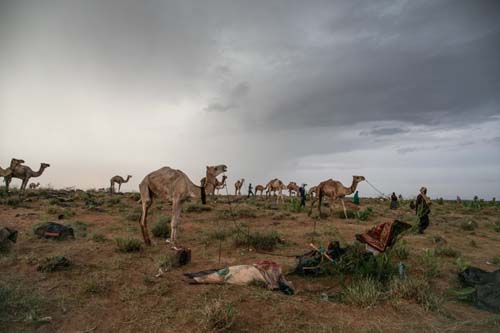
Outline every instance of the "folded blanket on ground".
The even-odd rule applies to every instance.
[[[261,261],[251,265],[239,265],[226,267],[221,269],[204,271],[195,273],[189,273],[183,274],[189,278],[189,283],[210,284],[222,284],[226,283],[238,285],[246,285],[255,282],[260,282],[266,285],[267,288],[271,290],[279,289],[287,294],[293,294],[294,291],[292,283],[286,280],[279,265],[272,261]]]

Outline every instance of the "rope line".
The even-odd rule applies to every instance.
[[[384,197],[388,197],[388,195],[386,195],[382,192],[379,190],[366,179],[365,180],[369,186],[370,185],[376,192],[378,192],[380,196]]]

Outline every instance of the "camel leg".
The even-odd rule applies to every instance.
[[[120,192],[121,188],[121,183],[117,184],[119,185],[118,192]]]
[[[111,180],[110,185],[110,194],[113,194],[114,190],[114,184]]]
[[[30,178],[27,178],[23,179],[21,186],[21,193],[24,193],[28,183],[29,179]]]
[[[172,209],[171,231],[171,236],[170,238],[173,246],[175,244],[177,237],[177,225],[178,227],[180,217],[181,209],[180,199],[177,198],[173,200]]]
[[[142,212],[140,221],[141,229],[145,243],[145,244],[149,246],[151,245],[151,241],[149,237],[147,226],[147,214],[148,210],[151,205],[152,201],[150,195],[148,186],[141,183],[140,188],[142,208]]]
[[[344,212],[345,218],[348,219],[348,218],[345,205],[344,202],[344,201],[342,198],[341,200]]]

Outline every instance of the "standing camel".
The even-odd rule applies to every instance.
[[[241,195],[241,189],[245,180],[244,179],[243,177],[241,180],[236,181],[234,185],[235,187],[235,196],[237,195]]]
[[[283,198],[282,191],[286,189],[286,187],[284,183],[280,180],[276,178],[272,180],[267,183],[266,188],[266,197],[270,195],[272,191],[275,196],[277,192],[278,193],[277,202],[281,200],[283,202]]]
[[[206,194],[211,195],[215,195],[215,190],[217,190],[217,194],[218,194],[220,189],[222,189],[226,187],[226,182],[227,176],[223,174],[222,181],[219,181],[216,177],[214,183],[209,184],[206,177],[203,177],[200,182],[203,187],[205,187]],[[209,186],[211,191],[207,191],[207,186],[208,188]]]
[[[218,195],[220,190],[226,188],[227,188],[226,181],[228,176],[224,175],[223,174],[222,181],[219,182],[217,179],[217,183],[215,187],[215,188],[217,191],[217,195]]]
[[[120,192],[121,186],[123,183],[127,183],[132,176],[130,175],[128,175],[126,180],[122,177],[118,175],[116,175],[110,179],[110,193],[115,193],[115,183],[118,184],[118,192]]]
[[[260,190],[261,194],[260,194],[262,197],[263,193],[264,189],[265,191],[265,187],[262,185],[257,185],[255,188],[255,194],[257,195]]]
[[[308,196],[311,198],[317,197],[317,190],[318,186],[314,186],[310,188],[308,192]]]
[[[50,164],[45,163],[41,163],[40,167],[38,171],[34,171],[29,167],[18,163],[19,160],[13,159],[11,162],[11,168],[12,172],[11,175],[5,177],[6,189],[7,193],[12,178],[17,178],[22,180],[21,188],[20,189],[23,194],[26,188],[30,178],[37,177],[41,176],[46,168],[50,167]],[[13,163],[16,164],[14,168],[12,167]]]
[[[330,201],[329,208],[330,206],[330,214],[334,213],[333,212],[333,203],[336,199],[340,199],[342,203],[344,214],[347,220],[347,214],[343,198],[347,195],[354,193],[357,187],[358,183],[365,180],[365,177],[361,176],[353,176],[353,180],[351,186],[347,187],[343,186],[341,182],[330,179],[322,182],[318,185],[318,189],[316,191],[317,196],[313,200],[310,208],[309,215],[311,214],[315,202],[319,200],[318,207],[319,214],[321,217],[321,204],[323,196],[329,197]]]
[[[299,186],[295,183],[297,182],[290,182],[287,186],[287,188],[289,192],[289,196],[292,196],[293,192],[295,192],[295,195],[298,196],[299,192]]]
[[[4,169],[0,167],[0,177],[7,177],[11,175],[15,167],[25,162],[22,160],[13,158],[11,161],[11,162],[10,166],[5,169]]]
[[[40,183],[38,182],[36,183],[30,183],[29,186],[30,189],[35,189],[40,186]]]
[[[206,166],[206,186],[196,186],[187,176],[184,172],[168,167],[164,167],[152,172],[146,176],[139,185],[142,207],[142,212],[140,220],[141,229],[145,243],[151,246],[147,225],[147,212],[155,197],[172,201],[171,239],[173,245],[177,238],[177,226],[178,226],[183,203],[190,198],[201,198],[203,204],[206,204],[205,190],[211,193],[212,187],[216,182],[216,176],[227,171],[227,166],[222,165],[216,166]]]

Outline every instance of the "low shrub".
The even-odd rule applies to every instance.
[[[442,205],[444,204],[444,199],[441,197],[436,200],[437,204]]]
[[[392,280],[389,286],[389,297],[397,299],[413,300],[424,307],[428,311],[437,311],[443,302],[443,297],[434,291],[428,281],[424,279],[415,277],[410,277],[405,279],[396,278]]]
[[[426,250],[421,258],[421,266],[423,270],[424,276],[427,278],[432,278],[437,277],[440,273],[439,267],[437,259],[433,250]]]
[[[167,216],[161,216],[151,229],[152,233],[155,237],[167,238],[170,236],[171,226],[170,227],[171,218]]]
[[[393,254],[400,259],[403,260],[407,259],[409,256],[410,252],[407,241],[403,239],[399,241],[393,246],[391,250],[391,254]]]
[[[453,257],[454,258],[458,257],[461,255],[460,251],[450,247],[439,247],[435,250],[435,254],[439,256]]]
[[[48,306],[48,302],[43,298],[34,290],[22,286],[17,284],[8,284],[0,281],[0,323],[11,322],[15,322],[38,321],[38,319],[42,318]]]
[[[115,240],[117,247],[120,252],[137,252],[141,250],[142,248],[142,242],[139,240],[135,239],[131,239],[115,238]]]
[[[232,213],[231,214],[231,210],[222,210],[217,212],[217,218],[222,219],[239,219],[252,218],[256,218],[257,216],[256,212],[252,209],[244,208],[234,208],[236,209],[232,209]]]
[[[368,207],[364,210],[362,210],[354,212],[355,218],[361,221],[365,221],[369,219],[373,212],[373,209],[370,207]]]
[[[38,271],[45,272],[52,272],[69,269],[71,267],[72,263],[72,262],[63,256],[56,256],[52,257],[49,257],[45,258],[42,262],[38,264],[37,269]]]
[[[200,318],[200,324],[208,331],[229,331],[235,323],[238,313],[232,304],[228,302],[225,302],[220,299],[216,299],[209,302],[202,308]]]
[[[460,225],[461,229],[467,231],[472,231],[476,229],[478,225],[477,224],[475,221],[471,220],[464,220]]]
[[[199,213],[211,211],[212,209],[210,206],[201,204],[193,203],[192,204],[188,204],[183,207],[183,212],[189,213],[193,212],[194,213]]]
[[[353,304],[362,307],[370,307],[375,305],[382,300],[383,296],[382,287],[381,283],[372,278],[364,278],[355,280],[343,290],[341,300],[348,304]]]
[[[234,234],[234,246],[239,247],[251,246],[257,250],[272,251],[279,244],[285,243],[284,242],[278,233],[274,231],[263,233],[256,232],[247,234],[246,232],[240,231],[236,231]]]
[[[91,275],[88,279],[86,279],[83,287],[83,291],[86,293],[97,294],[104,294],[108,293],[111,289],[111,282],[105,275],[96,273]]]
[[[140,211],[135,211],[128,213],[125,217],[125,218],[127,221],[138,222],[141,217],[142,212]]]

